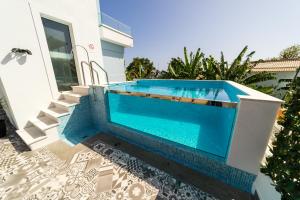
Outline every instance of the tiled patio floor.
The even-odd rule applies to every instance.
[[[170,175],[132,156],[109,145],[96,137],[88,146],[81,144],[71,147],[61,141],[56,142],[44,148],[34,151],[28,151],[20,139],[12,132],[8,138],[4,139],[0,139],[0,199],[90,199],[131,199],[136,200],[145,199],[202,199],[208,200],[216,198],[209,194],[202,191],[195,187],[177,180]]]

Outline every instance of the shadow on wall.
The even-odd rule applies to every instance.
[[[2,59],[1,63],[2,65],[6,65],[9,62],[15,59],[18,63],[20,65],[22,65],[26,63],[27,58],[27,54],[23,53],[17,53],[19,52],[13,53],[15,52],[10,52]]]
[[[2,106],[6,113],[6,115],[8,118],[10,123],[14,125],[13,126],[17,128],[18,130],[18,127],[14,116],[11,108],[10,103],[8,100],[4,85],[1,76],[0,79],[0,99],[2,99],[2,103],[1,101]]]

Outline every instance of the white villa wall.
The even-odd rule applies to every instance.
[[[278,72],[274,75],[276,76],[276,80],[273,80],[273,83],[268,83],[268,81],[265,81],[267,82],[263,84],[268,84],[277,86],[277,88],[281,88],[286,86],[287,82],[283,82],[279,83],[278,81],[282,79],[290,79],[292,80],[294,78],[295,74],[295,72]],[[278,90],[274,92],[276,93],[275,94],[278,98],[282,98],[284,96],[285,92],[286,91]],[[272,81],[271,79],[270,81]]]
[[[41,19],[41,16],[45,17],[64,24],[69,25],[71,38],[72,39],[73,47],[76,45],[81,45],[87,48],[89,55],[91,60],[95,60],[97,62],[101,65],[103,65],[102,55],[102,51],[98,29],[99,25],[98,4],[98,0],[91,0],[83,2],[79,0],[67,0],[57,1],[54,5],[52,0],[41,1],[39,0],[31,0],[31,5],[33,12],[35,22],[37,25],[37,30],[41,44],[42,48],[41,48],[45,58],[47,69],[49,73],[54,75],[45,35],[44,30]],[[83,84],[83,80],[81,72],[80,61],[87,61],[86,53],[80,48],[76,48],[75,55],[76,67],[79,80],[80,83]],[[99,68],[95,67],[95,68],[101,76],[100,79],[102,84],[106,83],[105,82],[104,74]],[[85,71],[87,84],[91,84],[91,80],[89,74],[88,68],[86,66]],[[51,75],[52,81],[51,79],[51,84],[56,87],[55,77]]]
[[[14,116],[16,125],[19,127],[23,127],[28,119],[38,112],[40,108],[46,106],[51,98],[51,93],[42,57],[31,16],[29,7],[27,1],[11,0],[1,4],[0,9],[0,16],[2,28],[1,31],[0,44],[0,57],[1,61],[0,74],[2,84],[12,109],[12,113]],[[21,48],[30,49],[34,55],[31,56],[13,57],[10,53],[11,49],[16,47]]]
[[[128,35],[117,30],[106,25],[103,25],[103,23],[100,27],[99,32],[102,40],[116,44],[121,46],[128,47],[133,47],[133,40],[132,36]]]
[[[124,57],[124,47],[119,45],[118,45],[108,42],[102,40],[101,43],[103,55],[103,59],[104,67],[108,73],[109,82],[122,82],[126,80],[125,74]]]
[[[277,73],[271,72],[275,74],[276,79],[272,80],[270,80],[259,83],[259,85],[266,86],[276,86],[278,85],[278,81],[281,79],[293,79],[295,75],[295,72],[275,72]],[[284,86],[285,85],[284,83],[280,83],[279,87],[280,86]]]
[[[82,1],[80,0],[62,0],[58,1],[48,0],[22,0],[8,0],[1,3],[0,12],[0,18],[2,27],[0,41],[0,57],[1,63],[0,72],[0,76],[4,92],[7,96],[11,109],[11,113],[14,117],[15,124],[19,129],[24,127],[28,119],[32,118],[37,115],[39,111],[47,106],[52,98],[56,98],[59,95],[52,66],[41,18],[41,15],[53,20],[70,25],[71,35],[73,44],[79,44],[85,46],[93,45],[94,49],[88,49],[90,54],[91,59],[96,61],[103,66],[102,53],[99,31],[98,10],[99,5],[97,0]],[[13,57],[10,51],[13,48],[22,48],[31,50],[33,55]],[[79,61],[86,60],[84,52],[80,49],[77,49],[75,58],[80,82],[82,82],[82,77],[79,70]],[[100,80],[105,80],[103,72],[99,70]],[[90,81],[87,75],[87,81]]]
[[[282,79],[293,79],[295,75],[295,72],[273,72],[276,78],[277,79],[265,81],[260,83],[258,83],[258,85],[265,86],[273,86],[279,88],[284,87],[286,84],[286,82],[283,82],[279,83],[278,81]],[[284,95],[282,95],[282,91],[275,90],[275,96],[278,96],[276,97],[280,98]]]
[[[261,161],[263,159],[270,136],[271,136],[272,128],[274,124],[277,112],[281,105],[282,101],[278,99],[241,85],[230,81],[228,83],[241,90],[247,93],[249,95],[239,95],[240,100],[237,111],[236,117],[236,121],[233,133],[230,147],[227,160],[227,164],[234,167],[248,172],[254,174],[258,174]]]

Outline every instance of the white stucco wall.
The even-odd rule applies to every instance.
[[[275,74],[276,79],[272,80],[270,80],[259,83],[259,85],[268,86],[276,86],[278,85],[278,81],[281,79],[293,79],[295,74],[295,72],[271,72]],[[283,83],[279,84],[281,85],[285,84]]]
[[[248,172],[254,174],[258,174],[262,158],[263,159],[276,117],[277,112],[282,102],[281,100],[236,83],[229,81],[227,82],[232,85],[248,94],[249,95],[240,95],[238,96],[240,100],[237,110],[236,119],[227,160],[227,164],[234,167]]]
[[[102,40],[101,43],[102,48],[103,58],[104,67],[108,73],[109,81],[112,82],[122,82],[126,80],[125,74],[124,57],[124,48],[125,47],[118,45],[108,42]]]
[[[56,98],[59,94],[57,88],[44,30],[42,25],[41,16],[69,25],[71,33],[72,43],[82,45],[86,47],[93,45],[94,49],[88,48],[91,59],[96,61],[103,66],[102,53],[99,31],[98,10],[99,5],[97,0],[88,0],[84,1],[80,0],[10,0],[2,3],[0,7],[1,32],[0,43],[0,58],[1,62],[0,71],[0,76],[4,92],[7,96],[17,128],[23,128],[28,119],[35,117],[41,109],[45,108],[50,102],[52,98]],[[31,50],[34,55],[25,56],[11,57],[10,50],[13,48],[22,48]],[[82,82],[82,79],[78,63],[82,60],[86,60],[85,53],[81,49],[77,49],[75,59],[77,67],[79,81]],[[100,78],[103,84],[105,82],[104,73],[99,69]],[[90,77],[86,76],[87,81],[90,82]],[[87,70],[85,74],[89,74]]]
[[[42,16],[55,21],[60,22],[69,26],[73,47],[76,45],[81,45],[87,48],[89,55],[91,60],[95,60],[97,62],[101,65],[103,65],[102,54],[102,50],[100,40],[100,36],[98,32],[99,23],[98,6],[98,0],[93,0],[85,1],[85,2],[78,0],[67,0],[57,1],[54,5],[52,0],[47,0],[41,1],[37,0],[31,0],[31,5],[33,12],[34,18],[37,25],[37,31],[39,35],[39,39],[41,42],[42,50],[45,58],[47,69],[50,74],[54,74],[49,53],[46,39],[42,23],[39,16]],[[79,81],[82,83],[82,76],[81,72],[80,61],[87,60],[85,52],[81,48],[76,48],[76,52],[75,58]],[[96,66],[95,68],[101,76],[100,80],[105,83],[104,73],[98,68]],[[85,70],[86,78],[87,83],[91,83],[88,69],[86,66]],[[53,81],[53,87],[56,87],[55,78]],[[88,47],[93,46],[93,49]]]
[[[102,40],[126,47],[133,47],[133,40],[132,36],[128,35],[117,30],[106,25],[101,25],[99,29],[100,37],[101,35]]]
[[[286,82],[283,82],[279,83],[278,81],[282,79],[293,79],[295,75],[295,72],[273,72],[276,78],[277,79],[265,81],[260,83],[258,83],[258,85],[265,86],[273,86],[277,88],[280,88],[285,86],[286,84]],[[284,95],[282,95],[282,91],[275,90],[275,96],[279,98],[280,98]]]

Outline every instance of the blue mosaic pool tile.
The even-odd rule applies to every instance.
[[[170,141],[143,133],[138,131],[109,122],[108,102],[104,99],[106,99],[105,89],[101,87],[95,87],[95,98],[90,99],[92,116],[94,125],[98,128],[130,143],[138,146],[144,149],[161,155],[209,176],[215,178],[241,190],[251,193],[253,183],[256,178],[256,175],[252,174],[230,166],[226,165],[224,158],[214,157],[204,152],[201,152]]]
[[[90,104],[90,96],[84,96],[80,98],[80,103],[69,108],[69,115],[66,115],[59,118],[59,124],[58,131],[61,138],[66,139],[72,143],[78,143],[80,138],[80,134],[85,134],[85,136],[81,135],[83,139],[87,137],[97,133],[97,129],[94,126],[91,114],[92,114]]]
[[[251,192],[252,185],[256,177],[255,175],[251,174],[235,168],[231,167],[227,165],[223,162],[214,160],[201,155],[199,152],[192,152],[185,149],[181,149],[176,146],[172,144],[168,144],[168,141],[157,140],[145,135],[141,135],[141,134],[132,130],[124,130],[127,129],[111,123],[110,133],[130,143],[138,146],[149,151],[157,153],[167,158],[175,161],[209,176],[213,177],[237,188],[247,192]]]
[[[107,131],[106,127],[107,127],[106,123],[108,120],[108,116],[106,110],[106,102],[103,93],[103,88],[96,87],[94,91],[93,91],[91,87],[89,93],[90,93],[90,97],[89,100],[90,104],[91,116],[94,128],[98,130],[99,131],[103,131],[103,132]]]

